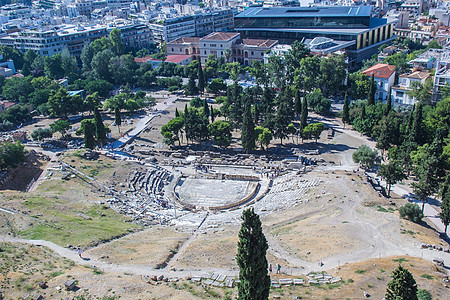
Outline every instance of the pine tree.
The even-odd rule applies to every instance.
[[[198,89],[202,94],[205,88],[205,78],[204,73],[202,67],[200,62],[198,65]]]
[[[252,150],[256,148],[256,138],[255,129],[254,131],[255,126],[252,118],[250,104],[246,104],[244,110],[241,133],[241,141],[243,149],[246,151]]]
[[[368,105],[374,105],[375,103],[375,86],[374,75],[372,74],[371,80],[370,87],[368,95]]]
[[[97,107],[95,107],[94,110],[95,130],[95,136],[96,138],[100,143],[103,148],[103,144],[106,140],[106,131],[102,120],[101,115]]]
[[[446,179],[441,189],[441,194],[442,198],[441,209],[440,218],[442,222],[445,226],[445,228],[444,232],[447,233],[447,228],[450,223],[450,175],[447,175]]]
[[[412,274],[406,269],[400,265],[397,269],[393,271],[392,275],[393,279],[388,283],[386,294],[386,300],[417,300],[417,291],[418,291],[416,282]]]
[[[348,124],[350,120],[349,115],[349,105],[348,96],[347,92],[346,92],[344,100],[343,111],[342,120],[344,124],[344,129],[347,122]]]
[[[121,119],[121,115],[120,110],[117,106],[114,111],[115,115],[115,122],[118,127],[119,135],[120,133]]]
[[[427,152],[420,160],[415,170],[417,181],[412,183],[413,190],[415,194],[422,202],[422,213],[424,210],[424,206],[427,201],[427,197],[438,191],[439,185],[439,177],[444,176],[445,172],[444,166],[445,162],[443,159],[442,152],[444,140],[444,132],[441,128],[436,131],[435,139],[429,147]]]
[[[392,109],[392,103],[391,94],[392,90],[390,87],[387,101],[386,111],[385,115],[386,114],[387,116]]]
[[[265,237],[262,231],[262,226],[258,215],[255,213],[253,207],[243,211],[242,220],[243,220],[239,234],[238,251],[236,261],[240,269],[239,276],[240,282],[238,285],[238,299],[243,300],[257,299],[260,300],[268,299],[270,286],[270,278],[267,271],[268,265],[266,255],[268,245]]]

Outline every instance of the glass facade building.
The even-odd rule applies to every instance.
[[[393,24],[384,19],[371,18],[372,6],[330,6],[326,7],[310,7],[306,8],[290,7],[252,7],[235,16],[235,31],[239,32],[243,38],[270,39],[276,39],[281,43],[290,44],[297,40],[310,39],[317,37],[324,37],[342,41],[354,41],[354,43],[346,49],[350,62],[350,68],[355,68],[364,60],[375,54],[379,46],[385,43],[390,43],[393,39]]]

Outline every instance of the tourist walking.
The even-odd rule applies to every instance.
[[[78,248],[78,255],[81,259],[82,257],[82,249],[80,248]]]
[[[281,266],[279,263],[277,266],[277,272],[275,273],[280,274],[281,270]]]
[[[269,272],[272,273],[272,266],[273,265],[269,264]]]

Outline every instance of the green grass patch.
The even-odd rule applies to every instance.
[[[59,276],[60,275],[64,274],[64,272],[62,271],[55,271],[51,273],[50,272],[50,277],[54,278]]]
[[[361,270],[357,270],[354,272],[358,274],[362,274],[366,273],[366,270],[363,270],[359,269]]]
[[[427,274],[422,274],[421,277],[429,280],[433,280],[435,278],[431,275]]]
[[[330,283],[326,284],[326,285],[328,289],[332,289],[336,288],[341,287],[342,284],[340,283]]]
[[[347,221],[342,221],[343,224],[350,223]]]
[[[380,269],[378,270],[382,273],[383,273],[387,272],[383,269]]]
[[[387,209],[379,205],[377,207],[377,211],[384,212],[389,212]]]
[[[404,262],[406,262],[410,261],[404,258],[400,258],[398,259],[393,259],[393,262],[398,262],[400,264]]]
[[[285,227],[281,227],[274,230],[272,232],[273,235],[282,235],[290,233],[292,230],[292,226],[283,226]]]
[[[86,246],[95,241],[103,242],[128,233],[139,226],[129,222],[125,222],[128,218],[104,206],[98,205],[92,205],[82,212],[92,218],[87,220],[80,216],[75,212],[68,212],[58,209],[58,205],[54,205],[60,200],[47,199],[40,197],[27,204],[34,207],[40,205],[39,210],[45,210],[45,215],[51,218],[51,222],[37,223],[34,226],[19,233],[22,236],[31,239],[41,239],[51,241],[62,246],[69,244]]]
[[[101,270],[97,268],[93,268],[93,274],[96,275],[101,275],[105,273]]]

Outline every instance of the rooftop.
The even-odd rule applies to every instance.
[[[190,58],[192,56],[188,55],[168,55],[166,58],[165,62],[172,63],[179,63],[185,60]]]
[[[259,17],[263,18],[272,17],[347,17],[370,17],[372,9],[372,6],[314,6],[312,7],[251,7],[235,16],[235,18]]]
[[[239,33],[225,32],[214,32],[200,39],[203,41],[207,40],[208,41],[226,41],[231,39],[237,36],[239,36]]]
[[[263,47],[267,47],[269,48],[273,46],[279,42],[277,40],[263,39],[243,39],[243,44],[247,46]]]
[[[364,74],[368,76],[370,76],[374,75],[375,78],[382,78],[387,79],[391,77],[395,72],[395,66],[386,64],[381,64],[379,63],[361,72]]]
[[[179,38],[178,38],[169,42],[171,44],[177,44],[194,43],[199,43],[200,38],[198,37],[181,37]]]
[[[431,76],[430,72],[418,71],[416,71],[410,74],[402,74],[398,77],[404,78],[417,79],[421,79],[419,80],[425,79]]]

